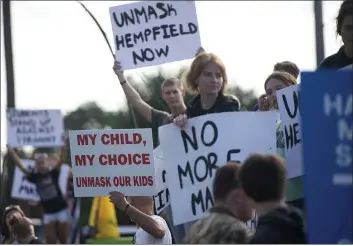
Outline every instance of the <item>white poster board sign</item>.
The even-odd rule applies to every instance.
[[[195,2],[193,1],[143,1],[139,2],[111,7],[110,11],[115,47],[115,53],[116,59],[120,61],[124,70],[134,69],[149,66],[151,66],[194,58],[196,53],[201,46]]]
[[[32,183],[27,180],[24,173],[17,167],[15,169],[12,187],[11,193],[11,197],[15,199],[27,200],[34,201],[38,201],[40,200],[36,189],[36,185]],[[61,167],[59,179],[59,185],[62,193],[65,197],[67,193],[67,187],[70,170],[70,166],[66,164],[62,164]],[[22,163],[26,169],[33,170],[35,169],[35,160],[21,159]]]
[[[287,177],[288,179],[296,177],[303,175],[301,134],[300,111],[299,101],[300,99],[299,89],[299,85],[295,85],[293,86],[287,87],[276,92],[276,94],[281,121],[281,130],[283,134],[285,154],[287,173]]]
[[[159,145],[154,151],[154,163],[156,175],[156,195],[153,196],[155,209],[156,213],[158,214],[164,210],[170,203],[170,197],[167,180],[165,179],[167,178],[166,171],[166,165],[164,162],[163,154],[161,149]]]
[[[85,197],[108,196],[110,191],[118,191],[127,196],[151,196],[155,194],[155,172],[154,167],[152,134],[151,129],[135,129],[131,130],[119,129],[112,129],[108,130],[92,130],[70,131],[69,136],[71,155],[73,177],[74,191],[75,197]]]
[[[7,142],[9,146],[14,148],[26,146],[41,147],[50,147],[63,146],[63,136],[64,132],[63,121],[60,110],[27,110],[7,109]]]
[[[196,220],[202,218],[205,212],[213,206],[212,184],[215,171],[219,167],[224,165],[229,161],[241,162],[245,159],[252,153],[276,153],[276,112],[233,112],[231,113],[220,113],[207,115],[190,119],[186,131],[182,131],[173,124],[166,125],[159,128],[159,133],[160,143],[167,168],[167,177],[170,194],[173,219],[173,224],[177,225]]]

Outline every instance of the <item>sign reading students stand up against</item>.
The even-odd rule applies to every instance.
[[[63,139],[64,130],[63,121],[60,110],[27,110],[7,109],[7,142],[9,146],[14,148],[26,146],[39,147],[52,147],[61,146],[64,144]]]
[[[110,14],[115,45],[115,53],[116,59],[122,63],[122,67],[126,70],[184,60],[193,58],[201,45],[195,2],[193,1],[142,1],[140,2],[122,5],[110,8]]]
[[[71,155],[73,178],[75,197],[85,197],[106,196],[112,191],[118,191],[128,196],[151,196],[155,194],[155,172],[153,162],[153,146],[151,129],[115,130],[92,130],[70,131],[69,136]]]
[[[169,190],[171,198],[171,203],[174,225],[182,224],[188,222],[201,218],[205,212],[213,206],[212,185],[214,175],[217,168],[224,165],[229,161],[241,162],[252,153],[276,153],[276,120],[277,116],[275,112],[238,112],[234,113],[222,113],[212,114],[194,118],[188,120],[188,127],[186,131],[178,129],[173,123],[159,128],[160,145],[162,149],[164,159],[167,164],[167,177]]]
[[[306,72],[301,74],[302,81],[301,86],[303,153],[305,187],[306,221],[308,229],[308,244],[352,244],[352,138],[352,85],[353,71],[323,71],[314,73]]]
[[[36,185],[28,181],[24,173],[17,167],[15,169],[13,181],[11,191],[11,197],[16,199],[34,201],[39,201],[40,199],[37,192]],[[59,184],[62,194],[66,195],[67,191],[67,187],[70,169],[69,165],[63,163],[60,168]],[[21,161],[23,165],[27,169],[31,171],[35,169],[35,160],[23,159]]]
[[[158,214],[164,210],[170,203],[170,197],[167,180],[166,179],[166,166],[164,162],[163,154],[160,146],[158,146],[154,151],[154,164],[156,176],[156,195],[153,196],[155,209],[156,213]]]
[[[300,101],[299,85],[294,85],[280,90],[276,93],[281,122],[281,130],[283,134],[286,163],[287,174],[287,178],[294,178],[303,175],[302,156],[301,136],[300,121],[300,109],[299,105]]]

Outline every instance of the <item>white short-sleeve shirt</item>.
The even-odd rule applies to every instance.
[[[141,228],[138,228],[138,229],[134,237],[134,244],[172,244],[172,238],[171,233],[168,226],[166,222],[162,217],[156,215],[150,216],[163,227],[165,231],[165,234],[163,238],[159,239],[154,238],[154,237],[146,232]]]

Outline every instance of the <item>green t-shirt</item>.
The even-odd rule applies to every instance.
[[[285,197],[286,201],[290,202],[296,200],[301,199],[304,197],[303,186],[303,176],[299,176],[299,177],[292,178],[287,180],[285,193]],[[281,129],[281,121],[279,120],[276,124],[276,135],[277,143],[276,141],[277,149],[277,154],[281,156],[284,160],[285,158],[284,133]]]

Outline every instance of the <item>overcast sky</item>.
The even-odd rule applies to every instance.
[[[16,98],[17,108],[36,109],[61,109],[64,114],[87,101],[95,101],[106,110],[116,110],[124,104],[123,92],[111,68],[113,61],[103,38],[95,24],[79,4],[74,1],[12,1],[12,24]],[[257,94],[262,93],[264,80],[270,73],[275,63],[284,60],[294,61],[302,70],[312,70],[316,67],[315,48],[314,14],[312,1],[265,1],[261,2],[221,1],[208,2],[198,1],[196,5],[202,45],[208,50],[219,55],[226,65],[231,82],[237,84],[246,89],[254,89]],[[335,35],[335,17],[341,1],[325,1],[323,6],[325,31],[325,51],[327,56],[337,51],[342,42]],[[115,1],[88,1],[84,4],[92,11],[108,35],[109,40],[113,43],[109,7],[127,3]],[[3,35],[1,31],[1,150],[5,146],[6,136],[5,112],[6,102],[6,78],[3,45]],[[156,68],[146,68],[143,72],[153,72]],[[170,70],[168,65],[162,66]]]

